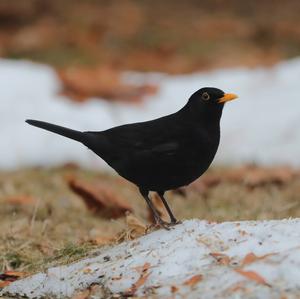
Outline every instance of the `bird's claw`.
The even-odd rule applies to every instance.
[[[178,224],[182,223],[182,222],[175,219],[170,222],[170,223],[165,221],[161,219],[157,219],[155,225],[156,227],[160,227],[165,229],[168,230],[169,230],[174,226]]]
[[[173,220],[172,220],[170,224],[173,226],[178,224],[182,224],[182,221],[175,219]]]

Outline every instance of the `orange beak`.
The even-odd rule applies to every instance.
[[[227,93],[217,101],[219,102],[217,103],[223,103],[234,100],[235,99],[239,97],[235,94],[231,93]]]

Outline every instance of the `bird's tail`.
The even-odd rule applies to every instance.
[[[26,120],[27,123],[34,126],[50,131],[63,136],[80,142],[84,142],[85,136],[86,135],[82,132],[74,130],[64,127],[42,121],[34,120],[28,119],[30,120]]]

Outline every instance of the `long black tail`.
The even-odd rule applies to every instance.
[[[80,142],[84,142],[85,140],[85,134],[82,132],[74,130],[64,127],[45,122],[36,120],[32,120],[30,119],[25,121],[27,122],[27,123],[34,126],[47,130],[66,137]]]

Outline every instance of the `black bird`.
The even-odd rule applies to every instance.
[[[225,102],[230,101],[238,97],[234,94],[228,94],[217,88],[205,87],[192,94],[185,106],[175,113],[150,121],[122,125],[103,131],[90,131],[82,132],[45,122],[34,120],[25,120],[29,124],[81,142],[104,160],[123,177],[138,186],[141,194],[144,198],[152,211],[157,224],[166,228],[170,225],[176,224],[177,221],[168,205],[164,195],[165,191],[178,188],[189,184],[199,177],[207,170],[214,158],[220,141],[220,120]],[[158,193],[170,217],[171,222],[167,223],[162,220],[149,197],[150,190]]]

